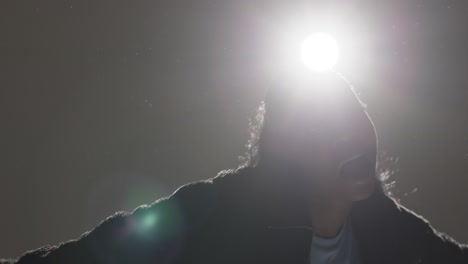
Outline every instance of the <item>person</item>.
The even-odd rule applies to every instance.
[[[259,126],[250,143],[249,161],[235,169],[222,171],[214,178],[184,185],[171,195],[146,206],[139,207],[131,213],[119,212],[103,221],[91,231],[74,240],[55,246],[47,246],[28,252],[10,263],[22,264],[45,263],[85,263],[90,264],[117,263],[204,263],[289,263],[415,264],[468,263],[468,247],[437,231],[423,218],[401,205],[387,194],[385,185],[376,173],[377,159],[377,136],[373,123],[351,85],[340,75],[328,73],[270,87],[258,115]]]

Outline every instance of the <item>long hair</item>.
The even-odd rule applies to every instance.
[[[250,137],[247,143],[245,156],[242,157],[243,162],[242,167],[262,168],[275,167],[275,168],[282,167],[290,172],[295,170],[290,165],[274,156],[276,155],[268,150],[268,138],[272,128],[271,123],[275,122],[277,115],[285,105],[285,101],[290,99],[295,87],[290,86],[298,83],[283,83],[269,88],[264,99],[260,104],[253,119],[249,121]],[[380,182],[380,189],[388,195],[392,197],[392,188],[396,184],[391,180],[391,176],[397,171],[393,168],[398,160],[392,157],[387,156],[384,152],[379,152],[377,156],[376,172],[377,178]],[[333,79],[334,83],[345,87],[351,90],[356,96],[359,103],[366,109],[367,105],[361,101],[353,85],[342,74],[334,73],[326,77]]]

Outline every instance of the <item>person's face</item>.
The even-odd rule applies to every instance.
[[[297,167],[302,171],[310,185],[310,193],[321,199],[355,201],[364,199],[370,196],[374,190],[376,183],[376,135],[374,127],[368,115],[352,90],[343,84],[338,87],[332,87],[333,91],[326,91],[319,93],[315,90],[299,90],[289,102],[274,127],[276,137],[275,144],[279,153],[291,164]]]

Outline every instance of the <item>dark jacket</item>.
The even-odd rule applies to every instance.
[[[26,253],[15,262],[19,264],[80,263],[92,264],[149,263],[205,263],[288,263],[308,263],[312,231],[306,227],[306,216],[301,208],[302,204],[294,193],[294,186],[286,181],[268,181],[257,175],[253,168],[244,168],[236,171],[229,171],[209,180],[186,185],[178,189],[173,195],[159,200],[149,206],[141,206],[132,213],[119,212],[103,221],[93,230],[82,235],[79,239],[66,242],[56,246],[46,246]],[[351,220],[359,248],[362,264],[443,264],[468,264],[468,249],[447,236],[434,230],[426,220],[400,205],[386,195],[379,189],[369,199],[354,203],[351,215]]]

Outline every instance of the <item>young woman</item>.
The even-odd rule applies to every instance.
[[[468,248],[432,228],[426,220],[403,207],[386,195],[376,172],[377,137],[373,124],[351,86],[342,78],[334,74],[324,74],[299,81],[270,88],[259,112],[260,126],[252,142],[249,162],[237,169],[225,171],[212,179],[183,186],[169,197],[161,199],[149,206],[138,207],[133,213],[117,213],[78,239],[53,247],[47,246],[27,253],[14,263],[263,263],[305,263],[320,264],[331,263],[390,264],[441,263],[468,264]]]

